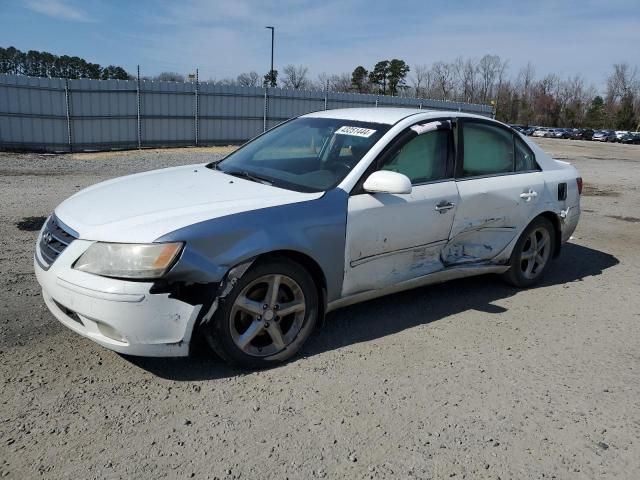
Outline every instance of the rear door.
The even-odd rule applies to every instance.
[[[501,253],[538,212],[544,196],[545,184],[541,170],[536,164],[534,154],[515,132],[494,122],[472,119],[464,119],[459,122],[458,135],[458,159],[456,169],[456,181],[460,199],[452,228],[450,240],[442,255],[444,264],[448,266],[468,263],[487,262]]]
[[[365,291],[379,289],[443,269],[440,254],[448,240],[455,212],[459,199],[453,172],[453,136],[449,121],[415,125],[400,135],[391,147],[380,157],[363,177],[362,181],[375,170],[389,170],[405,174],[412,182],[412,191],[408,194],[367,193],[357,185],[349,198],[348,209],[343,296]]]

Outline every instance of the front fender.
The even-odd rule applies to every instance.
[[[157,239],[158,242],[179,241],[187,242],[180,258],[164,279],[169,284],[174,282],[195,283],[219,283],[230,269],[259,255],[279,250],[292,250],[309,256],[320,266],[327,281],[327,301],[337,300],[341,291],[344,272],[344,259],[348,194],[339,188],[328,192],[319,199],[244,212],[201,222],[171,232]]]

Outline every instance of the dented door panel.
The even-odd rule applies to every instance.
[[[467,263],[486,262],[494,258],[504,250],[536,214],[545,202],[545,183],[542,172],[528,172],[515,174],[480,178],[465,179],[457,181],[461,204],[457,208],[449,242],[443,250],[442,255],[443,263],[448,266]]]

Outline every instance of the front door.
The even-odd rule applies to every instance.
[[[412,191],[408,194],[367,193],[359,190],[349,198],[348,209],[343,296],[386,287],[407,280],[425,275],[444,268],[440,256],[442,249],[448,240],[459,199],[458,192],[453,176],[453,147],[452,132],[448,122],[432,122],[426,125],[416,125],[399,135],[399,141],[377,161],[375,168],[394,171],[406,175],[412,181]]]

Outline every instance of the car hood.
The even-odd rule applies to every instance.
[[[170,232],[205,220],[268,207],[318,199],[324,193],[302,193],[274,187],[235,177],[207,168],[204,163],[152,171],[118,178],[97,184],[80,191],[59,205],[55,210],[56,216],[83,239],[113,242],[151,242]]]

